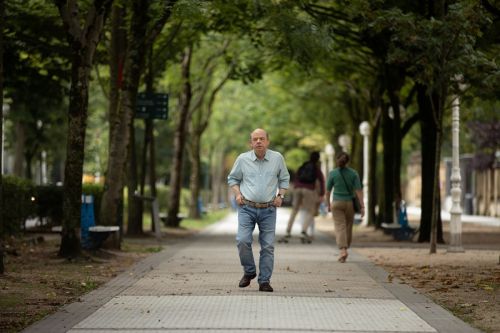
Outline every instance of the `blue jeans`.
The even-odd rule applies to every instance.
[[[256,273],[256,267],[252,250],[253,234],[256,224],[259,228],[259,243],[261,248],[260,253],[258,283],[270,282],[274,264],[274,246],[276,222],[276,207],[272,206],[267,208],[257,208],[246,205],[238,206],[238,230],[236,238],[240,261],[243,267],[245,275],[251,275]]]

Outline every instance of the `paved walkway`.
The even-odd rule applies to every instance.
[[[288,244],[275,244],[275,268],[272,281],[275,293],[260,293],[255,279],[249,287],[241,289],[237,285],[242,273],[235,244],[236,216],[232,213],[228,218],[214,225],[201,234],[172,246],[167,245],[163,251],[149,257],[100,288],[86,295],[78,302],[68,305],[58,312],[28,328],[25,332],[69,332],[73,333],[120,332],[340,332],[479,332],[411,288],[395,279],[388,281],[386,271],[373,265],[370,261],[353,251],[345,265],[335,261],[338,254],[333,241],[326,236],[317,234],[313,244],[301,244],[297,237]],[[284,234],[289,209],[278,209],[278,234]],[[258,259],[258,245],[254,252]],[[295,235],[299,231],[296,224]]]

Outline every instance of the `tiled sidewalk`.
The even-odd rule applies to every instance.
[[[370,263],[367,259],[352,251],[346,264],[336,262],[337,251],[333,240],[318,234],[313,244],[302,244],[297,237],[287,244],[275,244],[275,269],[271,283],[275,293],[260,293],[255,279],[248,288],[237,288],[242,273],[234,240],[237,227],[236,215],[232,214],[227,218],[199,235],[174,246],[166,246],[165,250],[148,258],[102,287],[85,296],[81,302],[70,304],[57,313],[28,328],[24,332],[207,332],[437,332],[479,332],[411,288],[394,279],[389,282],[386,272]],[[283,234],[288,216],[289,209],[278,209],[278,234]],[[255,258],[258,258],[258,242],[254,242]]]

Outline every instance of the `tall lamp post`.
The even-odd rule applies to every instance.
[[[452,204],[450,212],[450,241],[448,249],[448,252],[464,252],[461,236],[462,236],[461,216],[462,215],[461,198],[462,194],[460,169],[459,160],[459,99],[458,95],[454,97],[452,104],[452,163],[451,186]]]
[[[363,137],[363,193],[364,203],[365,207],[369,208],[368,185],[369,163],[369,143],[370,127],[369,122],[365,121],[360,124],[359,129],[360,132]],[[360,225],[367,226],[369,223],[369,214],[366,212],[363,218],[362,224]]]
[[[325,152],[327,159],[327,172],[325,172],[325,174],[326,176],[328,172],[333,169],[334,165],[334,161],[333,163],[334,157],[334,148],[329,142],[325,147]]]
[[[349,152],[350,148],[351,140],[349,136],[345,134],[339,135],[338,142],[344,152]]]

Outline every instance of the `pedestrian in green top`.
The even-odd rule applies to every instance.
[[[361,216],[363,217],[365,213],[365,209],[363,201],[363,193],[359,175],[357,171],[346,166],[350,159],[348,153],[342,152],[337,155],[336,160],[337,168],[329,172],[327,183],[326,202],[329,212],[331,210],[335,228],[336,242],[340,252],[338,260],[344,264],[348,256],[347,250],[350,246],[352,241],[352,232],[355,212],[352,200],[357,195],[361,208]],[[330,204],[330,194],[333,187],[333,199]]]

